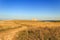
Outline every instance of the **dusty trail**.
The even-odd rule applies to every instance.
[[[0,40],[12,40],[14,36],[15,36],[17,32],[25,30],[27,30],[27,27],[25,25],[24,27],[12,29],[7,30],[1,33],[0,31]]]

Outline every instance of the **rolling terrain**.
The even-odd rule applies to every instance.
[[[41,21],[37,21],[27,20],[4,20],[6,21],[2,20],[4,21],[0,21],[0,40],[60,40],[60,22],[53,22],[45,21],[47,22],[43,21],[45,22]]]

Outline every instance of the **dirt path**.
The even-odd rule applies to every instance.
[[[27,30],[27,27],[25,25],[24,27],[12,29],[7,30],[3,32],[0,32],[0,40],[12,40],[12,39],[16,34],[16,33],[20,31]]]

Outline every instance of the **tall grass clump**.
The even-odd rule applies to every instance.
[[[15,37],[16,39],[14,40],[60,40],[60,27],[51,27],[53,28],[46,27],[42,28],[44,27],[41,27],[37,28],[28,28],[28,30],[21,31],[17,33],[17,37]]]

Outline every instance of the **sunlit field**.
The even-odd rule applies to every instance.
[[[0,21],[0,40],[60,40],[60,22],[56,22],[58,21],[54,22],[42,21],[26,20],[7,20],[3,21]]]

